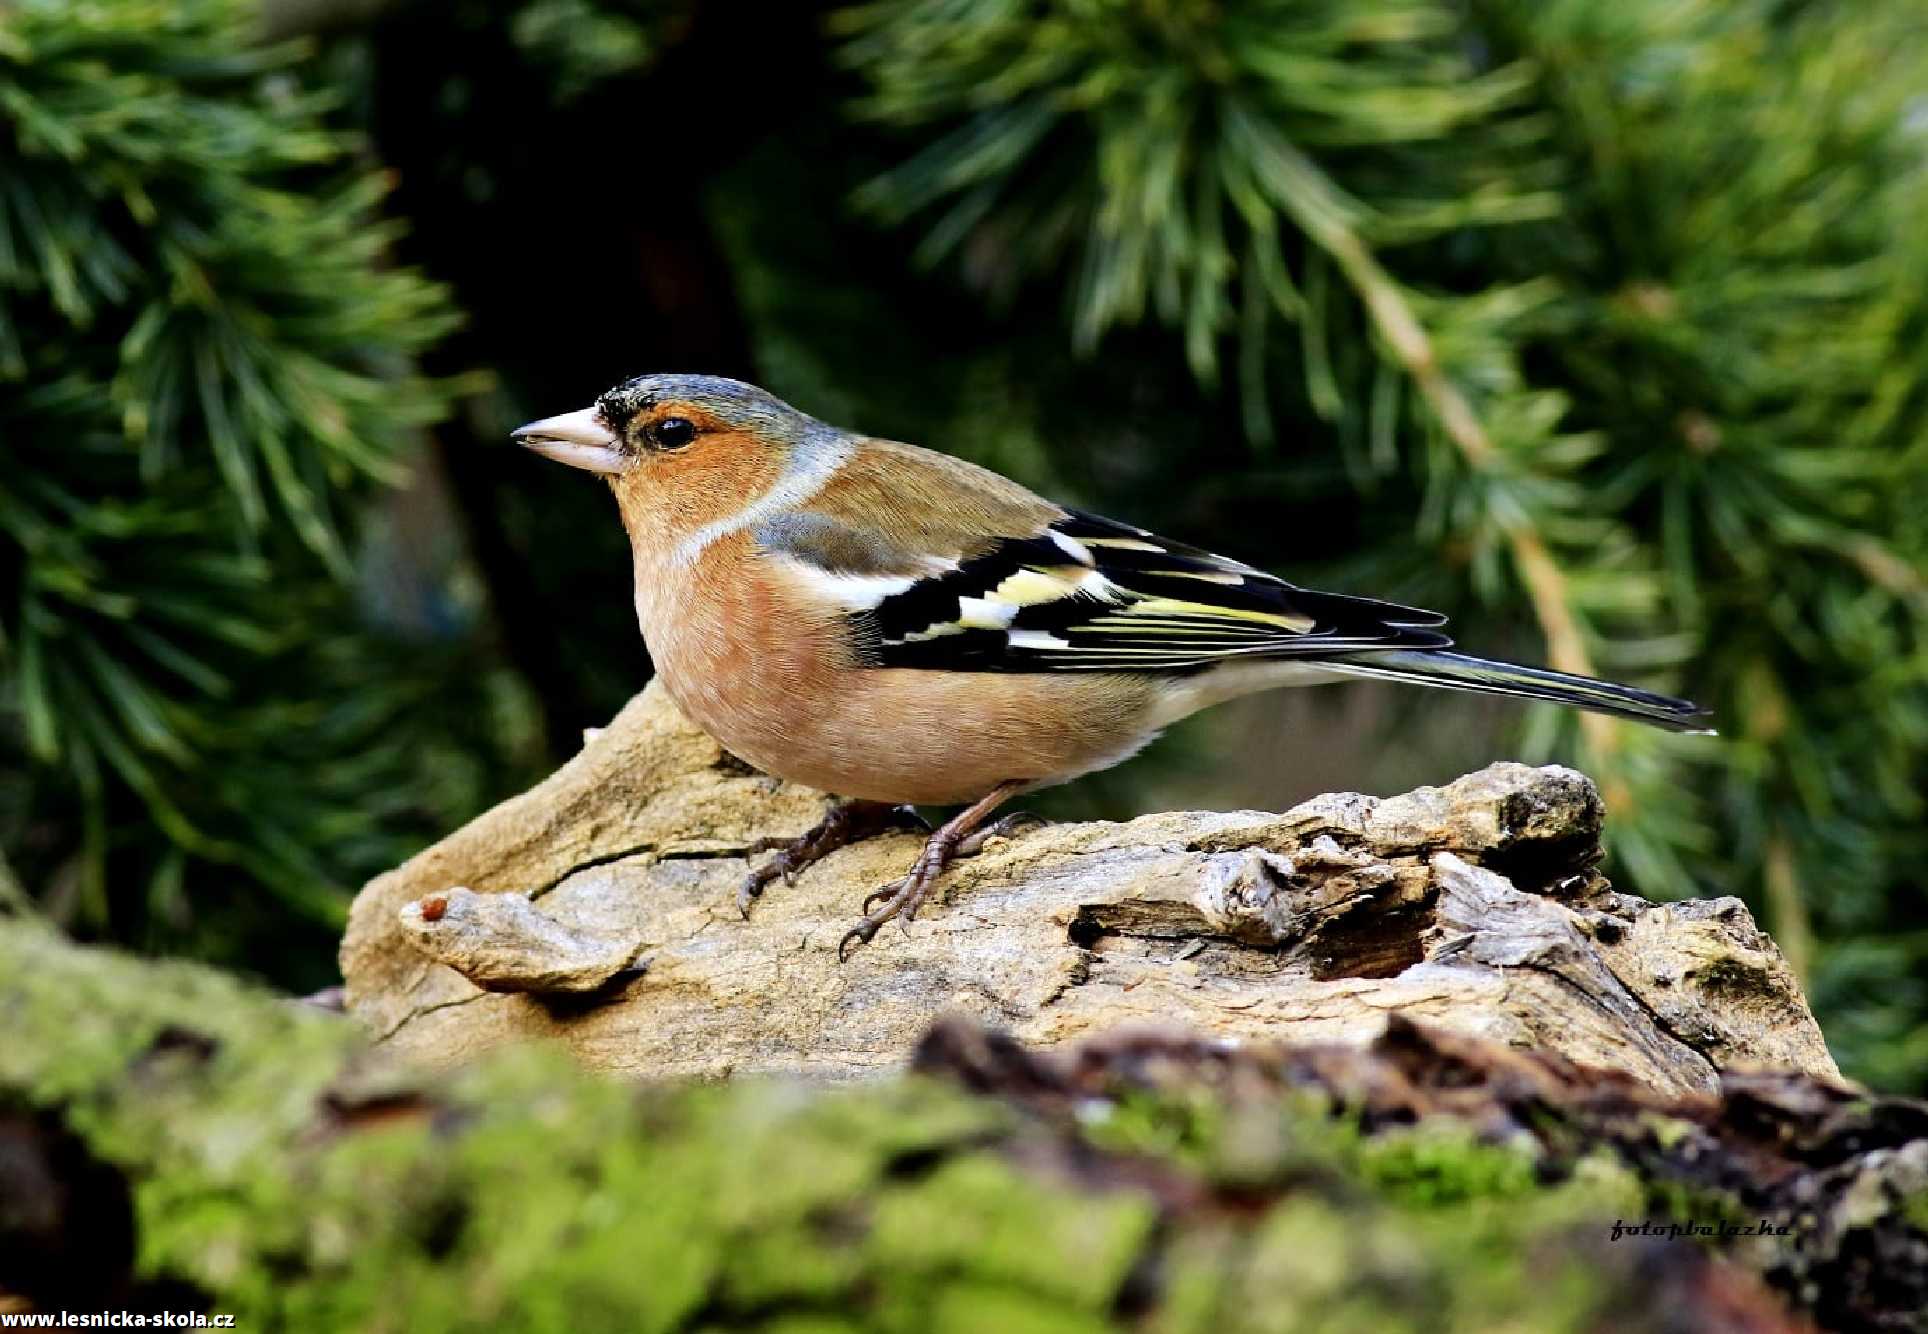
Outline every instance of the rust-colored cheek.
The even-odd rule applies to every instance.
[[[781,470],[777,454],[747,433],[706,433],[684,450],[647,452],[633,467],[616,480],[614,488],[626,527],[639,553],[669,549],[704,526],[737,513],[775,484]]]

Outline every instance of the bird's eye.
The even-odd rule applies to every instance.
[[[680,417],[667,417],[655,423],[649,430],[651,442],[663,449],[676,449],[687,445],[695,438],[697,431],[695,424],[688,419]]]

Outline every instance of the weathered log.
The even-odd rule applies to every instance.
[[[1060,825],[1022,831],[949,870],[922,916],[839,962],[836,947],[865,893],[905,872],[918,841],[905,833],[841,850],[788,885],[776,882],[745,921],[734,902],[755,839],[805,830],[825,809],[822,795],[756,774],[726,754],[650,686],[560,771],[362,890],[341,951],[349,1006],[389,1048],[448,1063],[525,1036],[557,1039],[588,1067],[646,1076],[781,1072],[846,1077],[896,1068],[937,1017],[953,1012],[1004,1025],[1029,1044],[1058,1044],[1133,1022],[1174,1022],[1219,1038],[1369,1042],[1392,1013],[1626,1072],[1662,1091],[1712,1090],[1719,1070],[1757,1064],[1833,1076],[1835,1068],[1790,969],[1736,898],[1659,905],[1613,890],[1596,871],[1603,807],[1590,781],[1568,768],[1497,764],[1449,784],[1389,798],[1328,794],[1286,812],[1164,813],[1119,824]]]

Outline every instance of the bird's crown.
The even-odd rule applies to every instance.
[[[826,429],[823,424],[755,385],[723,377],[693,374],[648,374],[636,376],[603,393],[595,407],[613,431],[624,435],[630,423],[660,406],[674,403],[696,408],[737,429],[750,431],[775,442],[790,442],[809,431]]]

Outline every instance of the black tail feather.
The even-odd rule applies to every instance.
[[[1449,689],[1546,701],[1682,732],[1713,734],[1706,722],[1708,711],[1690,701],[1611,682],[1451,652],[1395,649],[1380,651],[1363,651],[1326,660],[1321,664],[1346,674],[1402,681]]]

